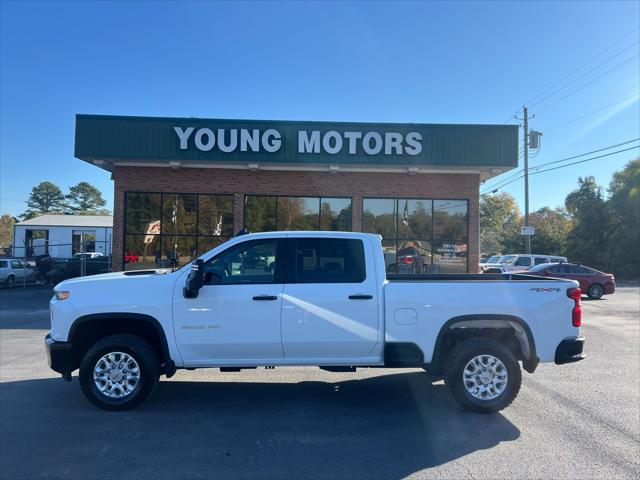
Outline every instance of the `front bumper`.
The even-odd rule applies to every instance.
[[[561,341],[556,350],[555,357],[555,363],[559,365],[569,363],[577,362],[584,359],[585,357],[583,350],[585,340],[584,336],[571,339],[566,339]]]
[[[47,361],[50,368],[55,371],[62,374],[66,379],[70,379],[71,373],[75,368],[73,368],[73,362],[72,347],[71,343],[65,342],[58,342],[52,339],[50,334],[47,334],[45,338],[45,348],[47,356]]]

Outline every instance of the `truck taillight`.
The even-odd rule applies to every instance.
[[[581,288],[572,288],[567,290],[567,296],[574,300],[574,307],[572,311],[572,325],[575,327],[580,327],[582,322],[581,313],[582,315],[580,302],[582,293]]]

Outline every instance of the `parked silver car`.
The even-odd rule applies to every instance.
[[[19,259],[5,258],[0,258],[0,284],[10,288],[17,284],[19,285],[26,281],[26,283],[32,283],[38,281],[38,270],[23,260]]]

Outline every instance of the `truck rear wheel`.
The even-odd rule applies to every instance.
[[[90,348],[83,358],[80,367],[79,378],[82,391],[89,401],[98,407],[107,410],[126,410],[137,406],[151,394],[157,385],[159,378],[159,361],[155,352],[149,343],[140,337],[129,335],[113,335],[100,340]]]
[[[445,369],[445,382],[456,400],[466,409],[479,413],[495,413],[507,407],[516,397],[520,389],[522,378],[520,366],[513,352],[501,343],[489,338],[477,337],[465,340],[455,346],[449,353]]]

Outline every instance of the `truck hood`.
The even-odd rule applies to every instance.
[[[95,283],[107,281],[111,282],[116,281],[124,282],[136,278],[147,276],[165,275],[172,271],[169,269],[153,269],[149,270],[142,270],[123,272],[116,272],[78,277],[65,280],[56,285],[55,290],[63,290],[68,287],[75,285],[90,283]]]

